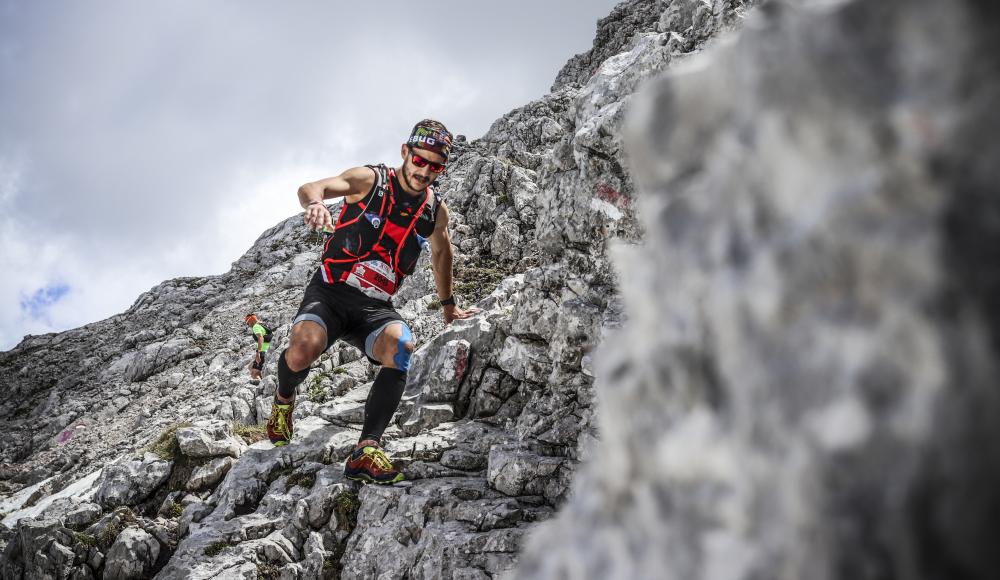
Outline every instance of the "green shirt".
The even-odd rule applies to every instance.
[[[259,323],[255,323],[252,328],[253,335],[263,337],[267,334],[267,330]],[[270,343],[268,342],[264,342],[260,347],[260,352],[265,352],[269,349]]]

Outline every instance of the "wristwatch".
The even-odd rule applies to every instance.
[[[452,295],[447,298],[440,301],[440,304],[443,306],[456,305],[456,301],[454,295]]]

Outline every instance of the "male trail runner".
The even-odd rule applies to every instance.
[[[315,228],[334,227],[334,232],[327,241],[318,270],[307,287],[292,327],[290,345],[278,359],[278,387],[267,429],[270,440],[276,445],[285,445],[291,439],[295,389],[306,378],[311,364],[339,338],[361,349],[373,363],[382,365],[366,402],[364,424],[358,444],[345,464],[345,475],[352,479],[383,484],[401,481],[404,475],[394,467],[380,446],[381,437],[401,399],[413,345],[411,331],[389,301],[407,275],[413,274],[420,252],[429,242],[434,276],[446,323],[474,315],[478,309],[462,310],[453,299],[453,254],[448,225],[448,207],[430,186],[439,173],[444,172],[453,138],[442,123],[425,119],[417,124],[401,150],[402,164],[394,169],[379,164],[352,168],[339,175],[303,185],[298,191],[299,202],[305,210],[305,224]],[[345,200],[335,224],[323,200],[344,196]]]

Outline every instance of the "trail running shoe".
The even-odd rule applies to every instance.
[[[401,481],[405,478],[402,472],[395,469],[383,450],[372,440],[367,440],[348,457],[345,466],[345,476],[349,479],[371,483],[382,484],[393,484]]]
[[[271,443],[275,446],[281,446],[286,445],[290,442],[293,432],[293,424],[292,415],[294,407],[294,401],[287,403],[280,403],[276,398],[272,405],[272,412],[267,424],[267,433]]]

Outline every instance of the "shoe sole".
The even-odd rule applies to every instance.
[[[400,473],[394,479],[382,481],[378,480],[366,475],[351,475],[345,474],[345,478],[355,481],[380,485],[389,485],[401,482],[405,479],[404,474]]]

